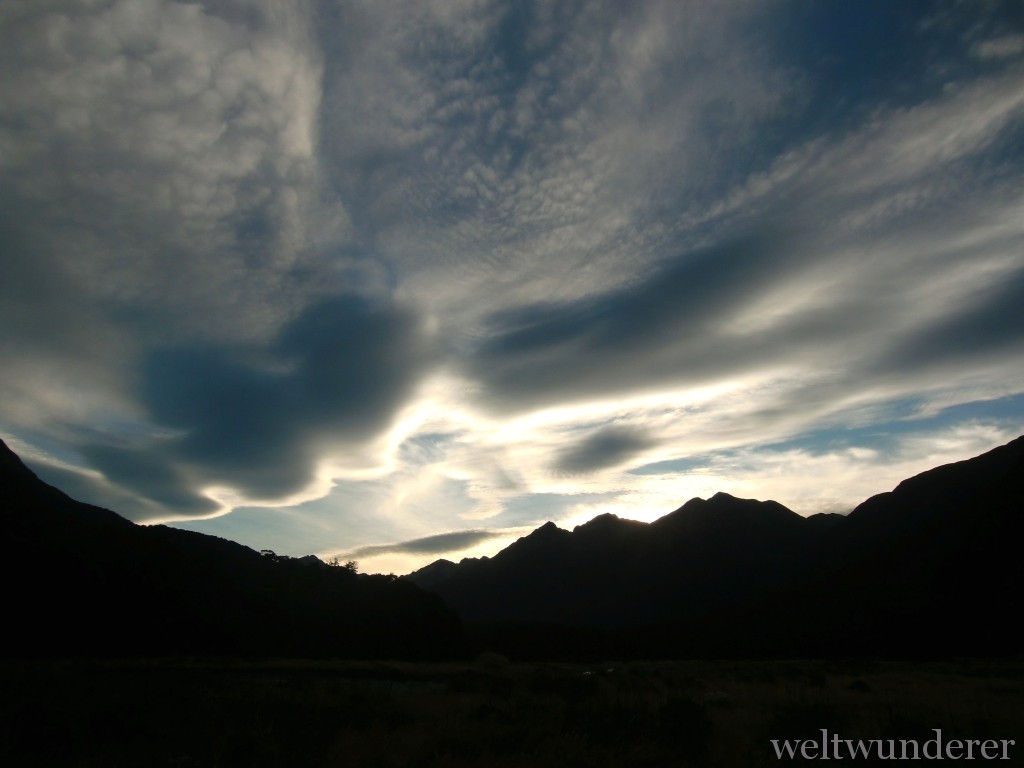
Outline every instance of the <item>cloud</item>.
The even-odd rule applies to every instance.
[[[1021,311],[1024,301],[1024,268],[1004,276],[999,283],[978,291],[966,305],[949,312],[931,326],[906,338],[885,352],[878,366],[900,375],[937,368],[956,368],[993,360],[1014,359],[1024,348],[1024,316]]]
[[[430,361],[430,343],[413,313],[391,306],[375,306],[359,296],[343,296],[313,305],[288,324],[271,348],[180,347],[150,351],[142,370],[139,399],[151,421],[170,431],[170,435],[121,447],[82,443],[78,448],[88,463],[107,477],[179,516],[209,513],[216,505],[203,495],[210,487],[226,487],[243,500],[283,499],[300,491],[315,480],[319,452],[332,445],[336,451],[368,441],[387,427]]]
[[[986,420],[966,419],[957,424],[905,423],[891,433],[879,434],[868,427],[861,433],[841,429],[819,433],[824,443],[815,446],[812,440],[753,446],[702,455],[698,465],[687,470],[688,477],[713,478],[712,486],[743,497],[774,498],[803,515],[825,512],[846,513],[869,496],[891,490],[902,480],[933,467],[970,458],[1016,437],[1024,423],[1018,418],[1013,422],[997,425]]]
[[[588,3],[561,6],[479,3],[457,25],[431,7],[358,6],[345,30],[345,45],[325,45],[325,93],[323,103],[323,151],[335,186],[348,209],[355,211],[376,251],[403,275],[401,291],[435,307],[452,328],[477,323],[481,312],[534,300],[578,296],[630,278],[632,272],[664,256],[659,215],[713,182],[714,170],[705,166],[738,154],[719,150],[742,144],[758,117],[777,109],[790,83],[772,68],[756,45],[730,44],[745,37],[750,11],[745,4],[719,4],[714,13],[667,3],[608,10]],[[718,124],[705,124],[703,114],[717,106]]]
[[[493,407],[510,410],[538,405],[538,401],[581,399],[631,389],[656,388],[667,383],[697,385],[714,375],[735,371],[755,361],[738,356],[716,355],[713,343],[724,322],[792,271],[794,251],[785,249],[777,235],[765,234],[683,255],[632,286],[572,302],[531,306],[494,315],[488,320],[491,331],[469,361],[469,372],[484,382]]]
[[[8,0],[0,5],[0,364],[0,428],[29,443],[72,446],[66,463],[42,462],[67,485],[142,520],[184,518],[219,535],[254,535],[258,524],[303,547],[322,536],[324,552],[480,527],[485,519],[501,527],[621,510],[640,517],[781,466],[758,447],[795,440],[791,459],[803,461],[819,432],[873,425],[895,435],[904,420],[1022,392],[1021,295],[1024,200],[1020,189],[1024,78],[1013,2],[883,11],[869,5],[682,3],[321,2],[118,0],[97,4]],[[879,470],[865,454],[841,452],[813,466],[838,478]],[[746,451],[750,462],[693,463]],[[269,534],[258,545],[285,551]],[[629,472],[654,463],[669,472]]]
[[[116,286],[123,299],[145,294],[163,305],[203,296],[204,288],[229,288],[220,269],[245,256],[267,262],[295,257],[303,238],[303,214],[316,187],[313,159],[320,64],[299,5],[290,13],[271,4],[251,4],[244,12],[228,3],[206,6],[169,2],[113,2],[95,11],[72,4],[13,14],[4,45],[11,65],[0,83],[8,112],[19,116],[3,130],[3,141],[15,150],[0,166],[21,195],[44,204],[27,224],[59,223],[61,239],[89,232],[90,263],[77,265],[80,288],[109,295],[104,289]],[[241,230],[265,221],[264,237],[233,242],[232,222]],[[172,281],[168,281],[167,259],[178,259]],[[205,257],[213,250],[222,251],[214,263]],[[208,283],[180,280],[203,275]],[[159,292],[153,290],[154,279],[162,279]]]
[[[128,383],[150,348],[202,341],[209,344],[259,343],[275,337],[282,324],[308,304],[352,286],[358,260],[345,250],[349,225],[346,212],[321,181],[315,160],[322,61],[311,36],[311,7],[305,4],[215,2],[202,5],[159,0],[40,4],[14,1],[3,4],[0,40],[6,62],[0,75],[0,241],[5,279],[0,282],[0,341],[4,362],[0,380],[5,422],[16,428],[74,432],[72,425],[135,421],[142,417]]]
[[[879,116],[860,131],[826,146],[812,144],[779,166],[767,179],[743,186],[752,193],[743,198],[752,215],[777,222],[774,229],[701,249],[686,250],[634,284],[570,301],[536,304],[492,314],[467,365],[467,373],[483,384],[481,401],[498,413],[535,408],[546,402],[584,400],[619,393],[699,386],[733,377],[788,369],[795,380],[820,381],[823,373],[845,384],[833,388],[836,408],[851,389],[870,390],[874,360],[896,339],[945,333],[942,317],[950,310],[988,292],[1019,265],[1020,230],[1008,222],[1021,211],[1019,194],[1001,198],[1003,169],[1021,163],[1002,140],[1022,116],[1019,75],[1013,73],[952,92],[936,102]],[[990,179],[995,193],[985,200],[956,191],[955,184]],[[993,322],[984,329],[1004,337],[1016,324]]]
[[[569,446],[561,452],[554,466],[557,472],[573,475],[586,473],[622,464],[643,450],[651,446],[653,441],[646,435],[635,429],[611,426],[599,430],[591,434],[575,445]]]
[[[346,558],[367,558],[390,554],[434,555],[440,553],[449,553],[467,549],[489,540],[504,536],[504,533],[487,530],[466,530],[432,535],[399,543],[367,546],[356,549],[346,554]]]
[[[1009,34],[977,42],[972,48],[972,54],[983,60],[1014,58],[1024,53],[1024,34]]]
[[[117,512],[119,515],[135,522],[141,522],[167,514],[166,509],[147,500],[131,489],[132,483],[125,487],[113,484],[97,471],[84,471],[46,461],[27,460],[26,465],[43,481],[56,487],[74,499]],[[196,498],[187,498],[186,508],[196,509]]]
[[[164,457],[154,453],[135,449],[100,445],[85,445],[79,449],[90,466],[101,472],[107,481],[117,487],[134,493],[155,503],[159,508],[175,510],[178,514],[201,516],[215,511],[219,505],[215,502],[196,493],[182,473]]]

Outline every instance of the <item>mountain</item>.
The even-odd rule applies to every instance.
[[[160,526],[137,526],[108,510],[78,502],[42,482],[0,440],[0,574],[7,586],[5,646],[13,655],[242,655],[435,658],[458,655],[469,647],[494,649],[518,658],[750,656],[910,656],[1020,654],[1024,646],[1014,622],[1024,582],[1021,546],[1024,529],[1024,437],[978,457],[930,470],[866,501],[847,515],[800,516],[776,502],[739,499],[726,494],[691,501],[649,525],[604,514],[568,532],[549,522],[490,558],[438,561],[404,578],[359,575],[309,557],[293,559],[265,555],[224,539]]]
[[[548,523],[491,558],[435,562],[405,578],[441,595],[487,643],[513,655],[549,655],[587,648],[596,654],[653,655],[908,655],[1013,653],[1024,647],[1013,625],[1024,577],[1020,548],[1024,531],[1024,437],[981,456],[930,470],[864,502],[848,515],[800,516],[776,502],[740,499],[721,493],[707,500],[695,499],[648,525],[604,514],[570,532]]]
[[[293,559],[265,555],[221,538],[159,526],[138,526],[108,510],[78,502],[41,481],[0,440],[0,534],[4,551],[0,569],[7,592],[5,646],[12,655],[239,655],[440,658],[461,652],[461,623],[438,597],[394,577],[360,575],[339,567],[331,567],[312,557]]]
[[[1024,585],[1024,488],[1024,436],[978,457],[932,469],[900,483],[893,491],[873,496],[852,510],[823,555],[827,563],[811,599],[823,592],[831,597],[831,610],[818,610],[823,628],[846,632],[847,637],[867,646],[906,645],[967,653],[992,652],[1019,653],[1023,647],[1014,617]]]
[[[456,565],[441,561],[409,575],[407,579],[439,593],[464,618],[483,621],[502,620],[567,623],[588,626],[610,626],[624,622],[654,621],[682,613],[698,615],[709,596],[719,601],[746,598],[751,582],[761,588],[769,586],[793,549],[808,545],[818,530],[780,504],[738,499],[722,493],[707,501],[695,499],[650,525],[605,514],[569,532],[548,523],[489,559],[470,559]]]

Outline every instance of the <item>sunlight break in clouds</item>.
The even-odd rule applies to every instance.
[[[845,510],[917,471],[984,451],[1024,432],[1024,155],[1024,38],[1013,2],[962,4],[927,10],[886,4],[614,3],[420,3],[119,0],[38,4],[9,0],[0,10],[0,431],[50,483],[140,522],[166,521],[288,554],[354,554],[368,567],[401,572],[438,557],[489,554],[549,519],[571,527],[605,511],[647,521],[715,491],[778,500],[802,514]]]

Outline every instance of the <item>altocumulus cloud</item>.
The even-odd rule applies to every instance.
[[[344,242],[345,210],[325,194],[313,162],[321,63],[300,6],[253,3],[188,4],[155,0],[92,4],[15,2],[0,8],[4,64],[0,79],[0,162],[2,222],[5,363],[18,374],[2,378],[8,420],[21,428],[108,419],[115,413],[133,418],[125,376],[148,346],[198,339],[216,342],[266,339],[310,297],[296,276],[324,247]],[[72,378],[90,383],[85,387],[71,385]]]

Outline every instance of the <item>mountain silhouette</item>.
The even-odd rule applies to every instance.
[[[460,622],[438,597],[394,577],[360,575],[341,567],[332,567],[311,556],[295,559],[272,556],[217,537],[160,526],[138,526],[108,510],[78,502],[38,479],[0,440],[0,486],[2,493],[0,528],[4,543],[1,573],[7,586],[5,646],[10,655],[251,655],[440,658],[461,652]]]
[[[777,502],[741,499],[722,493],[694,500],[650,524],[601,515],[569,532],[549,522],[490,558],[437,561],[403,578],[360,575],[312,558],[282,558],[215,537],[159,526],[137,526],[111,511],[76,501],[41,481],[0,441],[2,574],[8,586],[6,648],[15,655],[246,655],[435,658],[457,656],[472,648],[498,650],[514,658],[753,656],[930,656],[1017,654],[1024,644],[1014,622],[1024,578],[1020,549],[1024,530],[1024,436],[978,457],[929,470],[861,503],[850,514],[801,517]]]
[[[694,499],[649,525],[604,514],[568,532],[549,522],[491,558],[438,561],[405,578],[441,595],[487,644],[516,656],[570,655],[581,648],[598,655],[886,655],[996,654],[1020,652],[1024,645],[1014,627],[1014,612],[1024,581],[1020,550],[1024,528],[1024,437],[981,456],[930,470],[862,503],[848,515],[816,515],[805,519],[776,502],[739,499],[720,492],[708,500]]]

